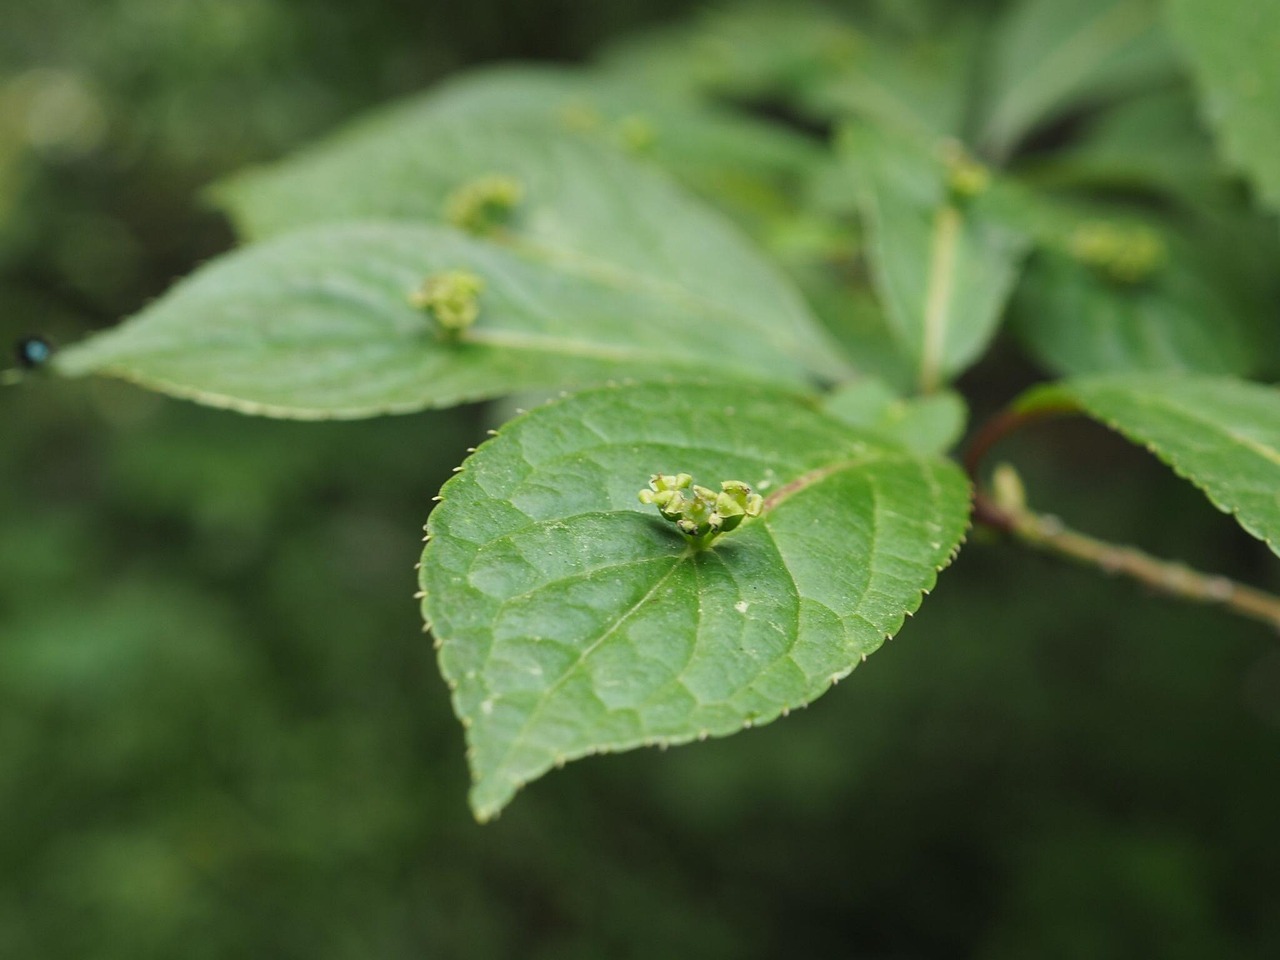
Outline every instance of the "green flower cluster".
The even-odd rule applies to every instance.
[[[652,475],[648,488],[639,491],[639,499],[642,503],[655,505],[663,517],[674,524],[696,546],[705,547],[718,535],[735,529],[745,518],[759,516],[763,509],[763,498],[742,481],[733,480],[723,481],[719,492],[693,484],[691,475],[682,473],[675,475]]]
[[[469,271],[458,269],[431,275],[409,298],[411,305],[430,314],[436,321],[443,336],[450,339],[455,338],[474,323],[479,313],[479,296],[484,288],[484,279]]]
[[[488,174],[463,184],[455,190],[446,198],[444,211],[446,222],[469,233],[482,236],[494,233],[509,222],[515,209],[524,198],[523,184],[513,177],[500,174]]]
[[[1078,261],[1093,267],[1119,283],[1132,284],[1143,281],[1163,265],[1167,256],[1165,246],[1160,236],[1153,230],[1141,225],[1104,222],[1089,222],[1078,227],[1068,240],[1069,253]]]

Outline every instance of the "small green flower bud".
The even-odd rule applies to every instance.
[[[692,484],[692,475],[682,473],[675,475],[653,475],[650,480],[650,484],[653,489],[658,491],[669,490],[681,490],[688,489]]]
[[[468,271],[459,269],[442,272],[428,277],[421,287],[409,296],[409,303],[433,317],[446,338],[455,338],[474,323],[479,313],[478,297],[485,287],[483,279]]]
[[[991,177],[988,168],[973,158],[967,151],[962,144],[954,140],[945,140],[940,149],[942,160],[946,167],[946,188],[952,203],[962,203],[985,192],[990,185]]]
[[[444,213],[446,221],[452,225],[475,235],[485,235],[493,233],[508,223],[515,208],[523,200],[524,190],[520,182],[511,176],[496,174],[489,174],[463,184],[452,192],[445,201]]]
[[[1025,489],[1020,476],[1009,463],[1000,463],[993,472],[992,483],[993,498],[997,505],[1011,514],[1019,515],[1025,512],[1027,506]]]
[[[651,502],[658,507],[660,513],[667,519],[674,522],[683,516],[686,508],[686,498],[678,491],[664,491],[651,495]]]
[[[650,479],[649,489],[640,491],[638,497],[640,502],[657,506],[663,517],[670,521],[675,522],[684,517],[691,501],[684,492],[692,484],[692,478],[689,474],[667,475],[653,474]]]
[[[986,167],[973,161],[965,161],[955,166],[950,170],[948,178],[948,187],[953,196],[957,198],[966,199],[976,196],[984,192],[990,184],[990,174]]]
[[[721,484],[722,490],[715,498],[715,511],[723,520],[722,531],[727,532],[735,528],[747,517],[755,517],[760,515],[763,509],[763,497],[752,492],[748,485],[739,481],[726,481]]]

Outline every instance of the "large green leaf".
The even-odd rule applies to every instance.
[[[873,278],[898,340],[915,362],[919,386],[931,390],[975,361],[995,333],[1029,241],[1023,233],[985,217],[977,204],[955,201],[950,195],[948,165],[938,156],[904,138],[892,137],[872,127],[850,127],[840,141],[851,172],[860,179],[864,214],[871,236],[869,251]]]
[[[1172,34],[1188,57],[1211,124],[1217,129],[1227,158],[1253,180],[1263,201],[1280,210],[1280,15],[1280,5],[1272,0],[1217,2],[1213,0],[1166,0]]]
[[[1216,507],[1233,515],[1244,529],[1280,554],[1280,389],[1226,378],[1127,374],[1069,380],[1033,391],[1017,404],[1023,411],[1046,407],[1076,407],[1151,450],[1179,474],[1203,490]]]
[[[745,215],[778,212],[806,169],[823,155],[818,142],[781,125],[759,121],[688,94],[668,91],[659,96],[624,74],[540,65],[507,66],[470,71],[429,91],[386,108],[359,128],[359,137],[383,137],[382,145],[394,154],[417,138],[417,150],[428,150],[440,124],[464,123],[475,128],[523,129],[531,134],[569,133],[640,158],[653,161],[695,191]],[[455,173],[466,173],[472,168],[458,167]]]
[[[985,152],[997,158],[1006,157],[1031,130],[1083,101],[1109,97],[1172,74],[1176,63],[1159,28],[1155,0],[1023,0],[1012,7],[998,30],[992,66],[992,87],[996,93],[984,120],[979,140]]]
[[[531,67],[495,69],[463,76],[428,93],[380,111],[284,161],[236,176],[213,187],[211,195],[229,210],[243,233],[254,239],[312,224],[348,219],[391,218],[431,222],[445,221],[449,196],[486,173],[515,177],[525,193],[513,228],[525,242],[635,270],[695,275],[705,270],[707,258],[699,249],[720,244],[725,224],[708,210],[698,209],[662,176],[625,153],[612,141],[636,139],[635,151],[661,151],[696,181],[731,180],[744,190],[759,177],[796,175],[815,156],[812,146],[775,128],[686,104],[647,101],[616,81],[573,72]]]
[[[552,404],[515,421],[479,449],[442,491],[443,501],[431,515],[421,574],[425,610],[469,745],[473,809],[482,820],[495,815],[524,783],[573,758],[649,744],[674,744],[767,722],[814,699],[895,633],[956,549],[968,520],[968,484],[953,464],[886,445],[816,411],[810,402],[789,393],[714,385],[650,385],[601,388]],[[748,481],[767,497],[765,512],[699,552],[636,496],[653,472],[689,472],[703,485],[729,479]]]
[[[514,179],[522,194],[502,232],[490,238],[570,269],[674,291],[732,316],[767,317],[793,342],[787,352],[805,355],[815,369],[836,377],[846,369],[792,287],[731,225],[661,175],[602,142],[533,125],[506,125],[511,105],[482,83],[373,118],[281,164],[231,180],[214,190],[249,237],[263,237],[303,226],[355,219],[391,219],[425,222],[445,222],[452,197],[489,174]],[[493,96],[502,102],[495,122],[466,112],[466,103]]]
[[[166,392],[250,413],[304,418],[365,416],[439,406],[526,389],[556,387],[626,375],[651,376],[716,369],[798,384],[806,377],[792,350],[797,331],[787,327],[787,313],[732,308],[657,277],[602,270],[586,261],[546,259],[444,227],[398,223],[348,223],[290,234],[250,247],[208,265],[130,321],[58,353],[55,362],[61,373],[117,375]],[[478,321],[455,341],[441,337],[431,317],[409,302],[426,277],[461,269],[482,279]]]

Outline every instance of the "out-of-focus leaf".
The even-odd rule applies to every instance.
[[[998,158],[1006,157],[1030,131],[1084,101],[1109,98],[1174,74],[1177,62],[1159,26],[1155,0],[1023,0],[1012,7],[998,28],[990,82],[995,93],[981,127],[979,142],[985,154]]]
[[[811,118],[827,120],[859,116],[917,135],[960,134],[971,92],[974,45],[980,34],[978,18],[966,10],[919,9],[897,0],[872,11],[865,3],[854,13],[817,5],[756,3],[715,10],[686,27],[669,28],[619,44],[606,53],[604,62],[611,72],[631,83],[683,95],[695,90],[782,104]]]
[[[493,169],[516,172],[518,152],[531,148],[518,138],[505,141],[506,155],[491,152],[484,136],[497,130],[536,141],[548,135],[575,137],[657,163],[695,190],[745,214],[770,213],[783,205],[805,169],[821,156],[816,142],[778,125],[712,106],[686,93],[653,94],[626,77],[605,72],[531,65],[494,67],[470,73],[380,111],[297,157],[264,172],[231,179],[212,191],[253,235],[339,214],[389,215],[397,193],[418,189],[423,195],[413,200],[398,197],[405,214],[439,216],[439,206],[424,209],[424,204],[437,197],[441,178],[455,184]],[[345,204],[335,197],[327,203],[318,197],[312,213],[254,210],[284,180],[300,191],[308,173],[332,180],[347,174],[348,183],[329,183],[336,191],[354,194]],[[381,193],[360,181],[382,180]],[[365,169],[354,168],[350,161],[365,163]]]
[[[975,20],[962,20],[945,32],[907,38],[868,36],[850,50],[840,69],[812,87],[800,101],[811,113],[830,118],[858,117],[916,137],[961,136],[972,92],[973,56],[979,34]]]
[[[805,331],[790,329],[774,305],[736,309],[667,278],[616,270],[569,258],[554,262],[537,253],[475,238],[451,228],[401,223],[335,225],[286,235],[231,255],[208,266],[127,323],[61,351],[53,362],[62,373],[116,375],[171,394],[248,413],[304,418],[365,416],[439,406],[526,389],[602,381],[614,376],[651,376],[716,369],[772,380],[804,381],[804,369],[792,350]],[[410,302],[426,278],[463,270],[481,280],[476,324],[453,339],[424,311]]]
[[[1210,0],[1166,0],[1170,27],[1176,42],[1188,56],[1209,122],[1217,132],[1227,158],[1252,180],[1261,199],[1275,210],[1280,207],[1280,7],[1275,1],[1217,3]]]
[[[917,383],[930,390],[959,372],[979,356],[995,332],[1029,240],[1023,233],[984,217],[978,205],[951,196],[949,164],[913,142],[862,126],[848,128],[840,144],[850,169],[860,179],[865,220],[870,232],[869,252],[873,278],[895,334],[916,365]]]
[[[689,26],[626,41],[606,53],[602,63],[613,72],[666,90],[709,90],[733,97],[801,102],[816,87],[838,73],[868,41],[861,26],[828,6],[747,2],[708,11]]]
[[[1266,543],[1280,555],[1280,389],[1226,378],[1126,374],[1068,380],[1034,390],[1019,401],[1018,409],[1031,410],[1043,407],[1075,407],[1152,451],[1178,474],[1198,486],[1219,509],[1233,515],[1245,530]]]
[[[916,365],[899,340],[887,317],[885,309],[877,299],[866,276],[851,276],[851,269],[843,264],[820,264],[793,267],[792,273],[818,317],[834,339],[842,345],[852,364],[863,375],[882,379],[900,393],[911,393],[917,386]]]
[[[873,376],[887,381],[901,393],[912,392],[916,381],[913,361],[900,344],[873,292],[862,253],[863,238],[859,229],[845,214],[856,211],[856,198],[844,196],[852,192],[847,183],[839,183],[840,197],[822,199],[815,204],[820,212],[782,221],[768,239],[768,250],[802,292],[811,309],[831,337],[842,346],[853,367],[864,376]]]
[[[443,501],[431,515],[422,566],[424,612],[440,645],[440,662],[468,737],[473,809],[481,820],[497,814],[519,787],[563,762],[593,753],[725,735],[768,721],[816,698],[897,630],[954,552],[968,520],[968,485],[954,464],[883,445],[814,410],[809,401],[774,391],[683,384],[608,388],[582,393],[516,420],[478,450],[442,491]],[[698,553],[636,495],[653,472],[689,472],[703,485],[731,479],[747,481],[767,496],[765,511]]]
[[[1034,237],[1040,252],[1032,261],[1015,295],[1011,312],[1018,333],[1049,369],[1072,375],[1124,370],[1178,370],[1252,375],[1272,371],[1280,361],[1280,338],[1275,321],[1280,282],[1273,265],[1280,260],[1280,239],[1269,219],[1252,213],[1216,194],[1203,203],[1194,199],[1174,216],[1158,217],[1110,202],[1082,199],[1079,195],[1033,190],[1026,183],[1004,176],[982,198],[985,213]]]
[[[384,110],[379,117],[385,129],[398,128],[400,137],[431,136],[436,124],[454,120],[480,127],[527,128],[532,131],[568,132],[615,147],[634,157],[651,160],[695,191],[738,212],[772,213],[781,207],[808,167],[821,157],[819,143],[779,124],[758,121],[742,113],[713,105],[692,93],[656,93],[624,74],[547,66],[498,66],[467,73],[425,94]]]
[[[815,370],[837,377],[845,368],[792,287],[720,216],[696,202],[658,172],[628,159],[621,151],[573,134],[548,131],[540,126],[489,124],[468,114],[465,84],[461,107],[449,91],[410,110],[377,117],[277,165],[230,180],[215,190],[246,234],[256,238],[307,225],[355,219],[392,219],[425,222],[444,222],[457,196],[494,175],[511,182],[520,196],[503,227],[491,237],[568,268],[616,278],[645,277],[644,285],[684,291],[689,297],[732,313],[772,317],[781,338],[794,342],[786,351],[806,354]],[[513,109],[508,101],[496,96],[504,110]]]
[[[1074,142],[1019,170],[1039,187],[1156,192],[1181,202],[1199,204],[1222,195],[1222,169],[1213,153],[1212,144],[1197,123],[1192,102],[1184,89],[1163,90],[1124,100],[1100,114]]]
[[[824,398],[823,409],[830,415],[896,443],[921,455],[943,454],[958,441],[964,430],[967,412],[963,399],[953,391],[945,390],[927,396],[903,398],[880,379],[867,378],[848,383]]]
[[[1149,278],[1132,281],[1116,279],[1059,251],[1046,251],[1035,258],[1023,278],[1013,302],[1014,329],[1040,361],[1056,373],[1070,376],[1121,371],[1193,371],[1210,374],[1245,374],[1259,366],[1247,324],[1242,321],[1239,301],[1213,283],[1186,257],[1157,267]]]

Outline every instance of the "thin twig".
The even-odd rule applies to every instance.
[[[1132,547],[1109,543],[1069,529],[1055,517],[1034,512],[1026,506],[1020,482],[1011,467],[1001,466],[996,471],[996,495],[986,492],[977,473],[987,453],[1002,438],[1032,422],[1071,412],[1071,406],[1044,406],[1026,410],[1007,410],[988,421],[978,432],[964,454],[963,464],[974,483],[974,522],[1005,533],[1027,546],[1097,568],[1111,575],[1124,575],[1157,592],[1185,600],[1218,605],[1232,612],[1265,623],[1280,632],[1280,597],[1222,576],[1198,571],[1182,563],[1157,558]]]
[[[1005,531],[1020,542],[1048,553],[1097,568],[1109,574],[1126,576],[1157,592],[1180,599],[1221,606],[1237,614],[1263,622],[1280,632],[1280,597],[1237,582],[1224,576],[1198,571],[1182,563],[1160,559],[1132,547],[1109,543],[1069,529],[1055,517],[1023,509],[1011,512],[997,504],[984,494],[978,494],[975,506],[975,518],[986,525]]]

